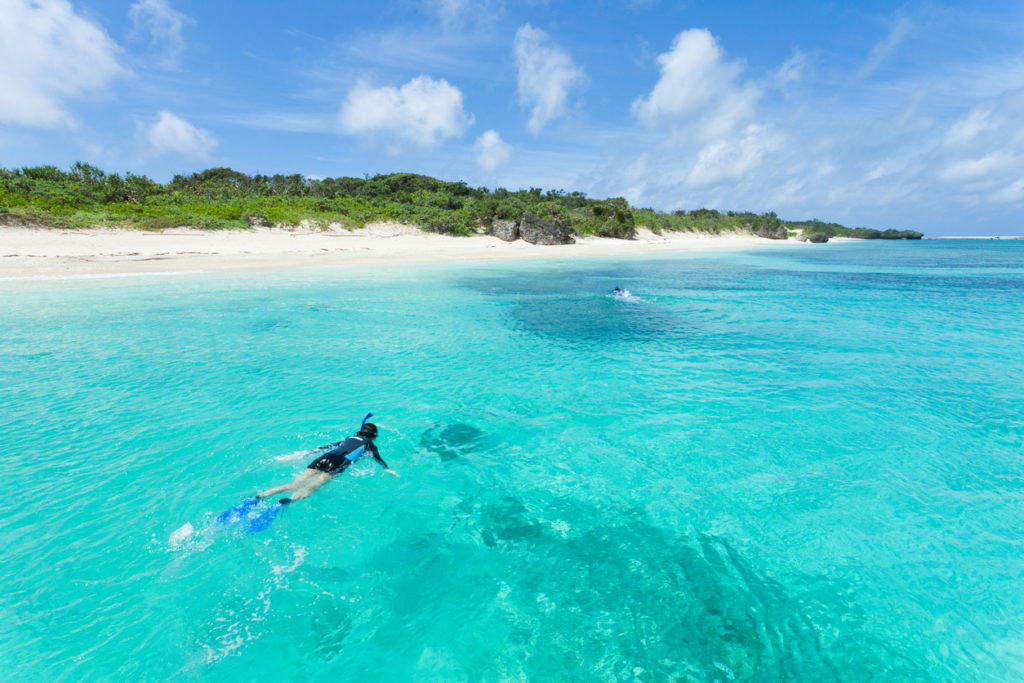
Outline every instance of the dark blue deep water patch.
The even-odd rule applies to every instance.
[[[668,342],[690,347],[717,343],[728,344],[731,331],[720,328],[715,302],[741,300],[745,295],[770,296],[763,284],[746,280],[739,274],[751,271],[745,266],[699,260],[678,259],[641,263],[621,262],[599,268],[574,268],[569,272],[545,272],[543,277],[517,271],[461,279],[460,286],[484,295],[502,306],[511,328],[579,347],[592,348],[603,346],[658,344]],[[616,285],[633,292],[629,298],[611,296]]]
[[[486,436],[482,431],[472,425],[463,423],[454,423],[440,426],[435,426],[423,432],[420,439],[420,445],[429,452],[437,455],[442,460],[447,461],[470,457],[482,447]]]
[[[575,345],[634,343],[684,329],[687,322],[651,298],[621,298],[610,295],[617,282],[638,282],[642,275],[636,268],[624,268],[615,272],[598,270],[569,273],[551,273],[542,278],[520,273],[504,274],[463,279],[460,285],[501,303],[512,326],[517,329]]]

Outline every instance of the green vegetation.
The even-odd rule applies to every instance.
[[[526,212],[571,225],[578,234],[629,238],[636,227],[645,226],[654,231],[747,232],[775,238],[785,237],[789,228],[835,236],[902,238],[913,231],[872,231],[816,221],[785,223],[774,214],[735,213],[704,209],[664,213],[649,209],[633,209],[624,198],[590,199],[580,192],[470,188],[463,182],[448,182],[421,175],[400,173],[361,178],[346,177],[315,180],[298,175],[251,176],[226,168],[214,168],[187,176],[177,175],[167,184],[156,183],[144,175],[108,173],[79,161],[66,172],[51,166],[0,169],[0,223],[34,223],[63,228],[106,226],[154,230],[182,226],[210,229],[248,229],[256,225],[297,224],[304,220],[324,228],[332,222],[352,229],[377,221],[398,221],[448,235],[470,235],[485,229],[496,219],[520,220]]]
[[[790,230],[801,229],[806,234],[818,234],[830,237],[848,237],[866,239],[919,239],[923,238],[923,233],[911,230],[904,230],[900,231],[892,229],[882,231],[864,228],[849,228],[833,223],[828,223],[815,219],[808,221],[789,221],[785,224]]]
[[[637,225],[647,225],[655,233],[666,231],[682,231],[716,233],[736,231],[744,231],[768,237],[784,238],[786,234],[784,223],[772,212],[758,215],[750,212],[730,212],[722,213],[716,210],[703,208],[691,211],[680,210],[672,213],[663,213],[650,209],[633,209]]]

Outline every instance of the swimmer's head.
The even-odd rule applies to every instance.
[[[378,436],[378,429],[375,424],[366,422],[357,433],[357,436],[361,436],[373,441]]]

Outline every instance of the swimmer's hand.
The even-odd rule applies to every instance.
[[[385,469],[384,471],[389,474],[395,477],[399,477],[399,474],[393,470],[389,469]]]

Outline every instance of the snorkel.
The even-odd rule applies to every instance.
[[[373,441],[378,435],[378,429],[375,424],[367,422],[368,419],[374,415],[371,411],[364,418],[360,428],[356,435],[356,436],[361,437],[369,441]]]
[[[356,462],[364,455],[368,446],[372,447],[373,440],[377,437],[378,431],[376,426],[372,423],[367,424],[368,419],[374,415],[370,411],[363,419],[360,428],[355,437],[363,440],[363,445],[359,446],[343,456],[351,462]]]

